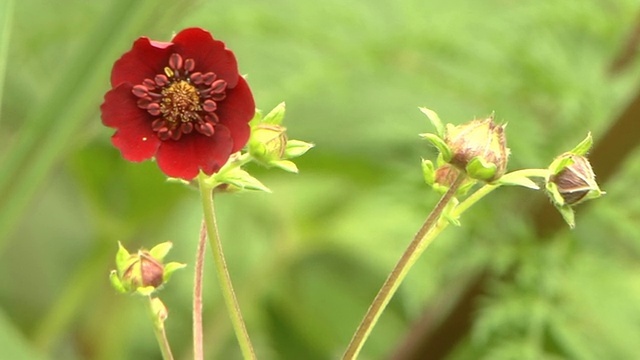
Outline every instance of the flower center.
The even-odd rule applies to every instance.
[[[193,71],[196,65],[193,59],[183,60],[181,55],[174,53],[169,58],[169,63],[162,74],[158,74],[152,79],[146,79],[140,84],[134,86],[132,92],[138,99],[137,103],[138,107],[145,110],[156,119],[151,122],[151,127],[161,140],[178,140],[185,134],[195,131],[206,136],[212,136],[215,132],[215,126],[219,121],[216,111],[219,102],[225,99],[226,95],[227,81],[218,78],[214,72],[201,73]]]
[[[163,97],[160,106],[160,111],[164,118],[171,123],[184,122],[182,123],[190,122],[197,119],[197,112],[202,110],[198,93],[194,86],[183,80],[172,84],[162,90]]]

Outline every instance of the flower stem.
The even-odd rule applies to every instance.
[[[164,321],[167,316],[167,312],[166,308],[160,299],[149,296],[148,299],[149,312],[153,321],[154,332],[164,360],[174,360],[164,327]]]
[[[426,248],[434,237],[431,236],[427,237],[430,231],[439,219],[446,206],[453,197],[459,187],[466,178],[466,174],[461,173],[436,205],[423,224],[389,275],[370,306],[366,314],[353,336],[352,339],[343,356],[343,360],[349,360],[356,359],[361,349],[380,316],[384,310],[411,267]]]
[[[203,360],[204,358],[203,342],[202,301],[202,295],[203,273],[207,234],[206,229],[206,224],[203,218],[197,249],[194,278],[193,320],[193,330],[194,352],[194,360]]]
[[[444,209],[464,180],[466,175],[461,174],[442,197],[430,214],[388,277],[373,301],[364,318],[355,333],[343,356],[343,360],[355,360],[381,314],[412,266],[422,253],[439,234],[449,225],[449,221],[438,221]],[[503,184],[497,183],[491,184],[487,183],[464,200],[453,209],[450,216],[456,218],[485,196]],[[512,172],[503,176],[547,177],[549,171],[545,169],[525,169]]]
[[[201,173],[198,177],[206,227],[208,238],[213,251],[216,270],[218,276],[221,289],[229,315],[231,319],[244,359],[256,359],[252,344],[244,323],[239,305],[234,292],[231,279],[227,268],[221,243],[219,238],[214,209],[213,196],[213,192],[214,184],[207,184],[205,174]]]

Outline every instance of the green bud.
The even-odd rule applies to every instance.
[[[493,115],[485,119],[477,119],[461,125],[455,126],[447,123],[444,141],[451,152],[451,157],[448,162],[467,173],[470,177],[488,182],[492,182],[500,178],[506,170],[509,151],[506,145],[506,140],[504,132],[505,125],[498,125],[493,122]]]
[[[156,246],[149,251],[141,248],[136,254],[130,254],[119,242],[119,249],[116,256],[116,264],[117,270],[113,270],[110,275],[110,279],[114,287],[119,291],[123,293],[138,293],[144,295],[149,295],[167,282],[172,273],[176,270],[186,265],[173,262],[165,265],[162,261],[164,257],[171,248],[171,242],[166,242]]]
[[[271,161],[280,159],[284,156],[287,145],[287,141],[286,128],[279,125],[276,125],[263,123],[263,124],[256,125],[252,131],[251,138],[249,142],[249,150],[253,157],[267,163]]]

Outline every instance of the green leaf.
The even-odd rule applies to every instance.
[[[169,262],[171,263],[167,263],[164,267],[163,279],[163,283],[165,283],[169,281],[173,273],[177,270],[185,268],[187,265],[183,263],[173,262]]]
[[[559,156],[555,159],[554,160],[549,167],[550,172],[555,175],[562,171],[564,168],[574,163],[574,161],[571,156],[567,153],[564,154]]]
[[[263,123],[276,125],[280,125],[282,122],[285,114],[286,108],[285,102],[281,102],[264,117],[261,122]]]
[[[425,181],[429,186],[433,186],[435,182],[435,168],[433,162],[429,160],[422,159],[422,165],[421,163],[423,175]]]
[[[592,146],[593,144],[593,140],[590,132],[589,132],[584,140],[583,140],[571,150],[569,152],[574,154],[583,156],[583,155],[587,154],[589,150]]]
[[[152,248],[149,252],[150,255],[155,259],[161,262],[171,249],[173,245],[171,242],[165,242],[157,245]]]
[[[438,149],[442,157],[445,162],[449,162],[452,157],[452,153],[448,146],[440,136],[434,134],[428,133],[419,134],[419,136],[428,140]]]
[[[556,184],[552,182],[547,182],[545,186],[545,188],[548,194],[551,198],[555,206],[564,206],[565,204],[564,198],[563,198],[558,189]]]
[[[535,190],[539,190],[540,188],[536,183],[529,178],[525,176],[519,175],[516,173],[509,173],[504,175],[496,182],[501,185],[516,186],[520,186]]]
[[[249,125],[252,127],[259,124],[262,120],[262,113],[260,110],[256,110],[252,119],[250,120]]]
[[[496,165],[492,163],[487,163],[480,157],[475,157],[469,161],[466,167],[466,171],[469,177],[480,180],[487,181],[491,180],[495,176],[497,169]]]
[[[109,275],[109,278],[111,283],[115,290],[116,290],[121,293],[126,293],[127,291],[121,281],[118,275],[116,270],[112,270]]]
[[[148,296],[152,294],[157,289],[152,286],[148,286],[144,287],[139,287],[135,290],[135,294],[136,293],[143,296]]]
[[[575,218],[573,209],[571,206],[567,205],[560,206],[556,205],[556,207],[562,216],[565,221],[569,226],[571,229],[575,228]]]
[[[280,168],[280,169],[293,173],[298,173],[298,169],[296,165],[292,161],[284,160],[275,160],[277,161],[273,161],[269,162],[269,165]]]
[[[443,209],[442,217],[452,225],[459,227],[461,226],[461,223],[459,219],[460,217],[459,215],[455,215],[454,211],[457,206],[459,203],[458,199],[454,197],[446,206],[444,210]]]
[[[271,193],[271,190],[263,184],[257,179],[252,176],[247,172],[239,168],[225,173],[224,177],[215,180],[221,183],[226,183],[236,187],[242,190],[251,190],[262,191],[266,192]]]
[[[116,254],[116,266],[119,274],[122,274],[126,268],[129,264],[129,260],[131,257],[130,253],[127,250],[122,244],[121,242],[118,242],[118,250]]]
[[[315,146],[314,144],[298,140],[288,140],[285,151],[285,158],[289,159],[298,157],[304,154],[309,150]]]
[[[419,110],[428,117],[430,121],[435,128],[437,133],[439,137],[444,137],[445,128],[442,122],[437,113],[432,110],[429,109],[424,107],[419,107]]]

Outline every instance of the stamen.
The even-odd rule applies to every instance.
[[[152,102],[150,98],[142,98],[137,101],[137,106],[142,109],[147,109],[148,107],[151,103]]]
[[[170,56],[169,61],[169,65],[171,69],[177,70],[181,69],[183,65],[183,61],[182,57],[178,54],[174,53]]]
[[[155,84],[159,87],[162,87],[168,84],[169,82],[169,80],[167,76],[160,74],[158,75],[156,75],[154,79],[155,80]]]
[[[152,103],[148,105],[147,110],[151,115],[156,116],[160,115],[161,111],[160,106],[158,103]]]
[[[142,98],[147,96],[148,92],[149,89],[143,85],[135,85],[132,90],[132,93],[137,97]]]
[[[217,108],[217,103],[212,100],[209,99],[205,100],[202,106],[204,111],[208,112],[212,112],[216,110]]]
[[[184,69],[187,71],[185,72],[190,72],[194,70],[195,66],[195,62],[193,59],[189,58],[190,59],[186,59],[184,63]]]
[[[203,75],[203,80],[204,84],[209,85],[215,81],[217,77],[217,75],[216,74],[212,72],[208,72]]]
[[[192,83],[196,85],[199,85],[203,83],[203,76],[201,72],[194,72],[194,73],[189,76],[191,77],[189,77]]]
[[[204,135],[208,136],[212,136],[214,133],[214,128],[212,124],[207,122],[200,124],[199,129],[197,126],[197,130]]]
[[[214,72],[194,72],[197,64],[193,58],[184,59],[179,53],[172,53],[169,58],[167,64],[163,69],[163,73],[158,74],[152,79],[144,79],[141,84],[135,85],[132,89],[132,94],[138,98],[137,103],[138,107],[147,111],[153,118],[150,125],[160,140],[165,141],[171,139],[175,141],[180,140],[184,135],[192,133],[194,130],[205,136],[214,136],[219,119],[216,110],[218,110],[218,102],[226,98],[227,81],[218,78]]]
[[[149,79],[148,78],[143,80],[142,85],[149,89],[155,89],[156,85],[157,84],[153,81],[155,80]]]
[[[158,131],[162,129],[162,128],[166,128],[166,123],[164,119],[160,118],[158,118],[152,122],[152,130],[154,131]]]
[[[187,134],[191,133],[194,127],[192,122],[187,122],[180,125],[180,131],[185,134]]]
[[[217,80],[211,84],[211,89],[213,93],[220,93],[225,91],[227,84],[225,80]]]

